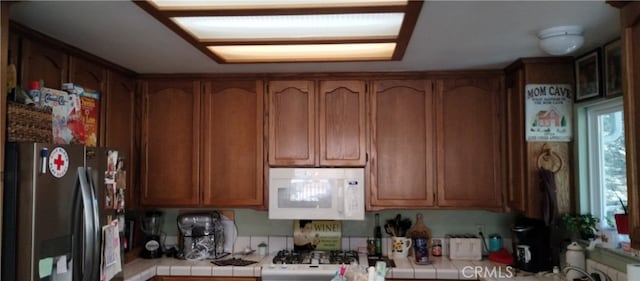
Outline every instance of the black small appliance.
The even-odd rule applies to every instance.
[[[142,222],[141,226],[142,230],[145,234],[144,245],[140,255],[143,258],[149,259],[162,257],[163,252],[160,237],[161,232],[160,232],[162,221],[162,213],[159,211],[150,211],[145,213],[145,214],[141,220]]]
[[[551,235],[551,231],[550,227],[545,225],[544,221],[530,218],[522,216],[518,216],[511,228],[512,238],[513,256],[514,262],[513,266],[524,271],[533,272],[548,271],[552,269],[554,262],[552,255]]]

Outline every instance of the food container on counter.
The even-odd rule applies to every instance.
[[[464,234],[462,235],[446,235],[445,239],[445,243],[448,243],[448,248],[449,258],[452,260],[482,260],[482,243],[481,238],[471,234]]]

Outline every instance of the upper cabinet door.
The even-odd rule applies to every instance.
[[[527,164],[527,146],[524,133],[525,131],[525,111],[524,90],[525,88],[524,69],[521,68],[508,73],[506,79],[506,105],[507,111],[506,115],[507,123],[507,158],[509,162],[507,166],[507,206],[511,212],[526,212],[530,205],[527,194],[527,177],[528,173]]]
[[[68,55],[61,50],[41,44],[36,41],[24,38],[22,42],[22,62],[21,67],[22,77],[21,82],[24,87],[28,86],[29,81],[40,80],[44,81],[44,87],[56,89],[61,89],[63,83],[68,82]]]
[[[434,100],[431,81],[427,80],[381,80],[373,82],[370,103],[370,113],[371,123],[370,143],[369,180],[367,184],[369,189],[368,205],[369,209],[378,209],[387,207],[394,208],[429,207],[434,205],[435,171],[435,155]]]
[[[269,146],[268,163],[273,166],[314,166],[316,162],[315,154],[316,149],[315,96],[315,85],[313,81],[270,81],[268,86],[269,102]]]
[[[365,105],[366,85],[364,81],[321,81],[319,93],[319,108],[320,166],[364,166],[366,162],[365,138],[366,134],[365,120],[366,116]]]
[[[164,207],[183,206],[197,206],[199,202],[199,174],[200,170],[199,163],[200,109],[200,83],[192,80],[150,80],[142,83],[143,112],[142,125],[142,143],[141,176],[142,185],[140,202],[144,206],[160,206]]]
[[[136,184],[139,173],[138,166],[139,161],[138,156],[139,146],[137,142],[139,136],[136,133],[136,123],[140,121],[134,114],[135,110],[135,97],[136,87],[135,80],[117,72],[110,71],[108,77],[107,94],[103,96],[103,106],[105,114],[105,128],[104,133],[106,146],[120,149],[126,153],[125,164],[125,168],[127,171],[127,186],[125,200],[125,206],[129,209],[136,209],[138,205],[137,202],[138,197],[134,191],[139,188]]]
[[[202,156],[204,205],[215,207],[264,207],[264,191],[263,182],[264,158],[263,154],[264,136],[264,113],[263,86],[262,81],[216,81],[205,83],[202,109],[203,113],[202,128],[203,151]]]
[[[486,78],[458,78],[446,79],[437,81],[437,125],[438,139],[437,143],[438,167],[438,206],[445,207],[467,207],[493,209],[500,209],[502,205],[502,196],[503,174],[501,166],[502,152],[502,133],[500,121],[502,116],[501,79],[496,76]]]
[[[105,100],[106,98],[107,71],[105,67],[99,64],[77,57],[71,56],[69,60],[69,82],[71,82],[82,87],[86,90],[92,90],[97,91],[100,95],[100,100]],[[96,140],[91,142],[87,141],[87,143],[92,143],[100,146],[104,144],[104,136],[99,133],[103,131],[106,118],[106,112],[99,103],[98,108],[98,116],[99,124],[96,124],[97,128],[97,133]],[[87,136],[88,139],[91,136]]]
[[[69,62],[69,82],[80,85],[85,89],[94,90],[101,94],[105,94],[106,76],[106,68],[103,66],[78,57],[71,56]]]

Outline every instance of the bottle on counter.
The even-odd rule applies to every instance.
[[[376,213],[375,216],[374,238],[375,242],[376,248],[375,252],[377,256],[382,256],[382,235],[380,223],[379,218],[379,214]]]

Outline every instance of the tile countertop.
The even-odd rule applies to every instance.
[[[439,279],[495,281],[509,280],[524,281],[547,281],[558,280],[550,277],[536,276],[513,276],[513,269],[508,268],[504,265],[486,260],[478,261],[466,261],[450,260],[445,257],[431,257],[431,265],[417,265],[413,262],[412,257],[401,259],[394,259],[396,266],[388,272],[386,279]],[[125,265],[124,270],[124,281],[144,281],[156,276],[225,276],[248,277],[261,277],[261,266],[270,264],[274,255],[262,256],[254,254],[242,258],[259,262],[252,265],[244,266],[217,266],[208,261],[188,261],[171,258],[149,259],[137,259]]]

